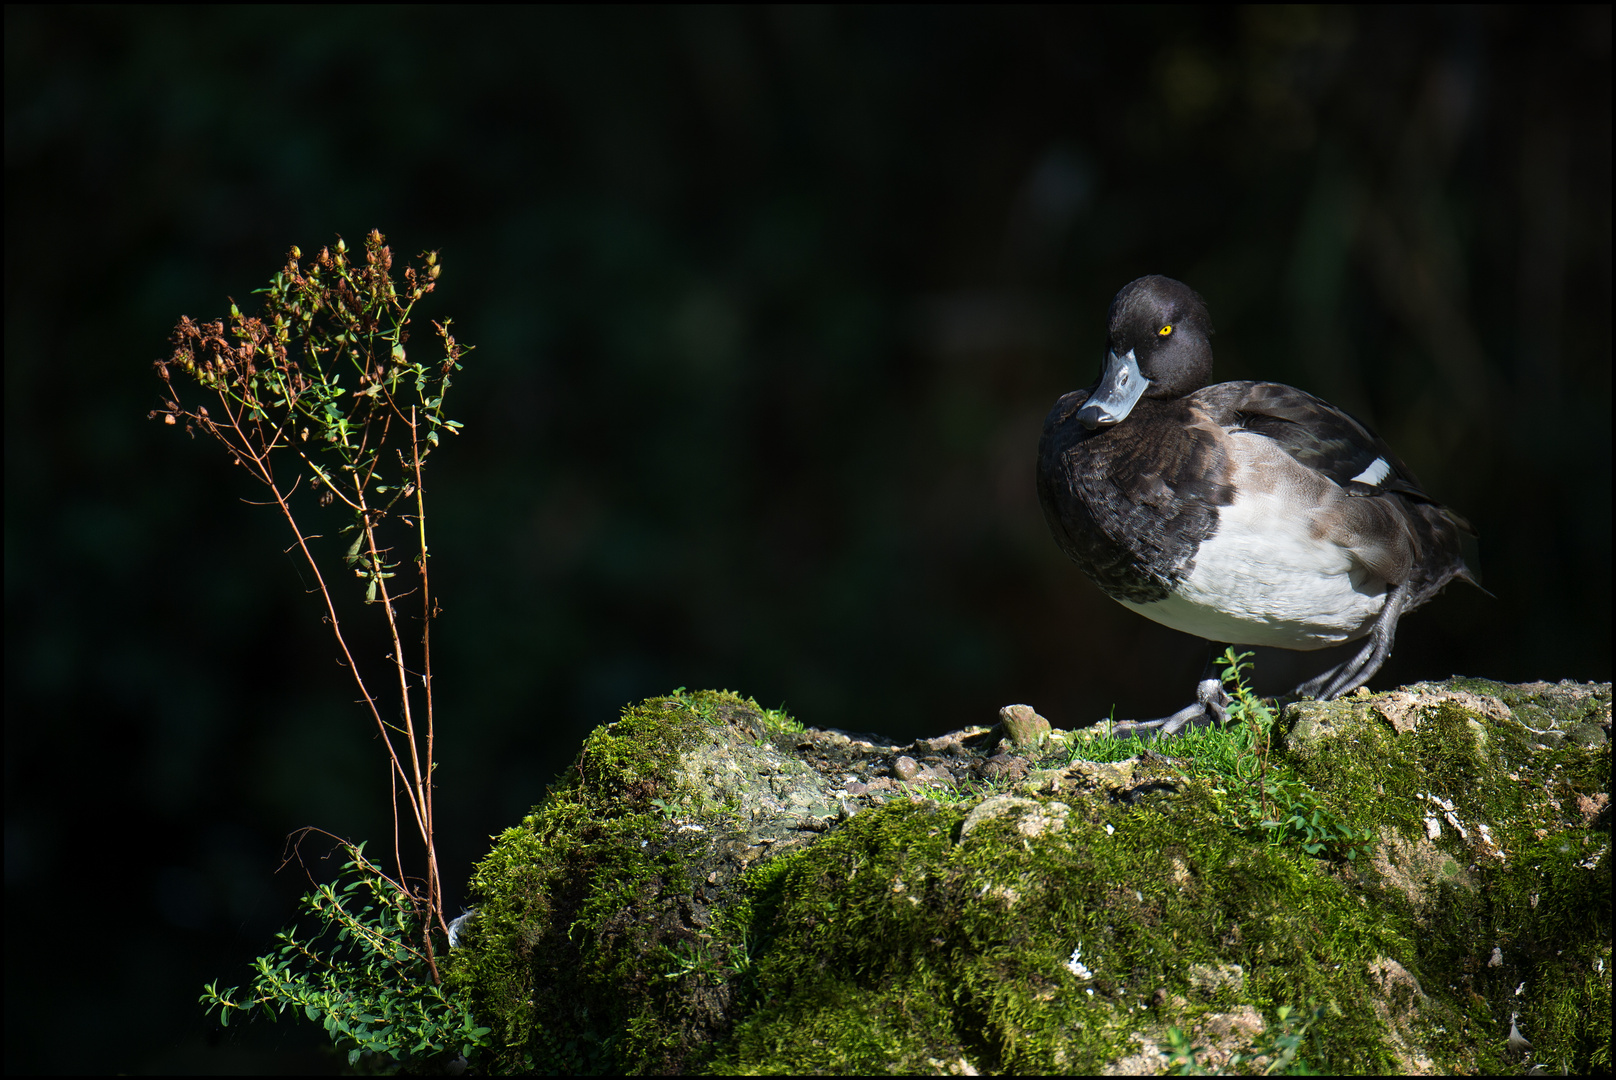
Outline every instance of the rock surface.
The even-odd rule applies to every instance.
[[[700,692],[647,700],[595,732],[534,813],[501,836],[472,879],[479,915],[463,927],[450,978],[503,1049],[477,1065],[490,1071],[728,1072],[1163,1073],[1179,1031],[1209,1069],[1266,1050],[1301,1017],[1314,1017],[1301,1053],[1315,1069],[1362,1073],[1610,1069],[1610,684],[1504,684],[1458,679],[1288,708],[1265,766],[1255,752],[1216,755],[1189,740],[1140,748],[1091,730],[1063,733],[1023,705],[1007,721],[898,746],[875,734],[808,728],[732,694]],[[1513,1017],[1532,1049],[1508,1043]]]

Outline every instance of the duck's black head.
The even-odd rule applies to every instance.
[[[1209,338],[1213,331],[1207,307],[1201,297],[1180,281],[1152,274],[1129,283],[1115,297],[1110,308],[1107,353],[1103,375],[1076,417],[1091,429],[1124,421],[1141,397],[1172,400],[1208,386],[1212,372],[1212,353]]]

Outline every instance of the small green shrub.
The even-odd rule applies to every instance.
[[[1231,646],[1224,655],[1223,680],[1232,700],[1229,705],[1232,761],[1227,774],[1241,785],[1243,796],[1237,820],[1246,827],[1267,833],[1273,843],[1295,843],[1309,856],[1343,858],[1351,862],[1368,849],[1374,835],[1369,830],[1356,828],[1338,811],[1324,802],[1318,792],[1300,780],[1277,777],[1271,770],[1272,733],[1278,718],[1276,711],[1253,692],[1245,676],[1251,669],[1250,652],[1237,654]]]
[[[1316,791],[1299,781],[1269,780],[1263,789],[1271,815],[1259,821],[1257,827],[1270,832],[1277,842],[1295,841],[1307,855],[1337,857],[1352,861],[1367,850],[1373,839],[1372,830],[1355,828],[1345,817],[1322,801]]]
[[[363,844],[348,848],[350,857],[336,880],[304,896],[300,907],[317,920],[315,932],[305,937],[296,926],[277,935],[278,948],[254,962],[255,977],[244,993],[240,987],[221,991],[210,982],[200,999],[209,1014],[217,1010],[221,1024],[228,1026],[232,1015],[261,1011],[273,1020],[291,1008],[297,1017],[321,1024],[339,1048],[347,1051],[349,1066],[364,1064],[368,1072],[424,1067],[459,1055],[469,1059],[485,1044],[490,1028],[478,1026],[465,1007],[435,983],[426,957],[416,944],[421,938],[417,903],[363,857]]]

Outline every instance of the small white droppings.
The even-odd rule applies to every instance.
[[[1109,823],[1105,823],[1105,829],[1109,836],[1110,835],[1114,834],[1115,830],[1113,826]]]
[[[1441,827],[1440,823],[1435,816],[1426,816],[1424,819],[1425,828],[1429,839],[1433,841],[1439,838],[1441,834]]]
[[[1075,947],[1066,965],[1069,971],[1079,978],[1090,979],[1094,977],[1093,972],[1081,962],[1081,945]]]

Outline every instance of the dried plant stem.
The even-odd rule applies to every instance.
[[[270,492],[311,572],[342,655],[387,750],[397,888],[419,912],[425,959],[436,982],[433,930],[448,936],[434,826],[435,714],[432,695],[431,626],[439,611],[430,590],[422,466],[443,432],[461,427],[442,413],[444,395],[463,355],[446,322],[434,325],[445,346],[445,357],[430,364],[409,361],[405,347],[413,304],[434,289],[441,268],[434,253],[427,253],[419,270],[406,267],[401,288],[391,279],[392,253],[374,230],[366,240],[364,266],[349,261],[341,239],[303,268],[297,248],[269,288],[264,317],[246,317],[231,303],[230,341],[223,321],[200,324],[183,317],[176,329],[174,354],[155,365],[171,396],[152,416],[206,430]],[[298,484],[282,485],[270,462],[274,451],[294,448],[325,505],[340,499],[352,514],[357,537],[345,558],[366,585],[366,603],[380,602],[386,619],[400,701],[397,722],[388,721],[366,682],[341,625],[332,591],[289,502]],[[395,568],[377,532],[397,509],[396,519],[415,528],[422,603],[421,672],[409,668],[396,605],[414,590],[396,593],[389,582]],[[400,790],[425,853],[424,892],[408,889],[400,833]],[[217,398],[220,418],[182,406],[169,367],[185,371]],[[409,452],[394,447],[382,458],[395,421],[408,430]],[[350,390],[340,386],[344,360],[358,374],[358,387]],[[314,450],[339,458],[326,466],[314,457]],[[418,718],[416,692],[424,693],[424,715]],[[413,515],[398,503],[414,495]],[[301,342],[300,357],[287,346]]]
[[[436,252],[424,252],[420,268],[406,267],[400,284],[392,279],[393,254],[378,230],[365,237],[364,264],[350,260],[341,237],[304,265],[296,246],[269,286],[263,315],[248,317],[231,301],[228,323],[179,320],[173,354],[154,366],[171,396],[152,416],[210,434],[269,491],[313,575],[336,643],[386,748],[397,879],[388,878],[419,915],[424,959],[438,981],[433,930],[448,938],[431,794],[436,763],[436,715],[431,694],[431,623],[439,614],[428,579],[427,521],[422,465],[443,434],[462,427],[443,414],[443,399],[466,351],[444,323],[433,323],[445,347],[438,362],[409,361],[409,313],[435,286],[441,271]],[[344,557],[365,586],[365,603],[380,603],[388,628],[394,677],[398,678],[399,714],[390,720],[365,680],[336,611],[336,599],[305,534],[290,503],[298,483],[282,484],[269,461],[276,450],[296,450],[323,505],[342,500],[357,536]],[[411,593],[388,583],[397,567],[378,534],[389,518],[414,527],[422,602],[421,673],[410,670],[396,605]],[[400,793],[427,856],[423,880],[404,874]],[[175,366],[217,397],[218,418],[184,407],[171,375]],[[409,429],[409,451],[388,444],[388,435],[400,436]],[[417,694],[425,694],[425,711],[419,716]]]
[[[221,403],[230,418],[228,430],[222,428],[203,410],[201,421],[271,493],[274,502],[294,534],[296,545],[314,576],[332,630],[347,666],[387,748],[394,784],[394,848],[400,888],[406,879],[398,836],[397,785],[402,782],[411,813],[424,846],[427,860],[427,908],[446,936],[448,932],[442,909],[441,882],[432,826],[431,787],[423,773],[414,724],[409,681],[393,603],[384,579],[378,584],[393,643],[392,659],[399,681],[404,722],[403,734],[409,747],[410,768],[406,770],[375,698],[370,692],[344,634],[331,591],[289,504],[290,491],[282,491],[267,456],[281,442],[285,432],[277,431],[263,451],[257,451],[242,425],[243,409],[220,394]],[[415,440],[417,428],[412,407],[411,423],[413,460],[422,555],[418,562],[423,580],[421,592],[430,606],[430,593],[426,586],[425,522],[421,497],[420,459]],[[371,510],[361,503],[354,507],[366,517],[366,544],[373,559],[379,561],[384,551],[376,543]],[[423,684],[427,697],[427,760],[431,762],[433,741],[429,652]],[[438,979],[430,938],[427,934],[427,962]],[[429,640],[430,614],[427,610],[423,646]]]

